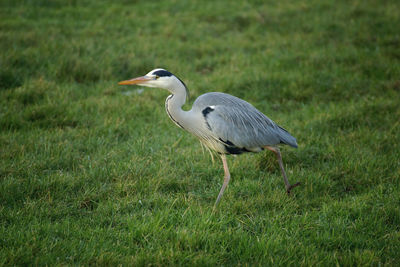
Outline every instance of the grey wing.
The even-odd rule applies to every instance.
[[[211,132],[217,136],[219,140],[229,145],[250,150],[254,150],[269,145],[275,145],[280,143],[284,143],[292,146],[297,147],[296,139],[266,116],[246,101],[230,95],[221,93],[209,93],[202,96],[193,104],[202,109],[204,117]]]

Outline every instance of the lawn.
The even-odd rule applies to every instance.
[[[148,1],[0,0],[0,265],[168,265],[221,266],[247,265],[294,266],[332,266],[399,265],[400,256],[400,1],[389,1]],[[196,97],[209,91],[221,91],[245,99],[297,137],[299,148],[281,147],[283,161],[290,181],[303,183],[288,196],[274,155],[270,152],[227,157],[232,179],[217,209],[213,212],[213,205],[223,181],[223,167],[218,157],[214,163],[195,138],[172,123],[164,110],[164,102],[169,93],[162,89],[118,86],[119,81],[143,75],[157,67],[165,68],[184,80],[189,89],[191,98],[184,108],[188,110]]]

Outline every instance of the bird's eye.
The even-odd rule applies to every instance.
[[[160,77],[156,75],[154,78],[157,80],[159,77],[160,79]]]

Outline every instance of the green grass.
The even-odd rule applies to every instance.
[[[1,0],[0,5],[0,197],[0,265],[196,265],[272,265],[276,266],[397,265],[400,260],[400,107],[400,5],[398,1],[197,1],[43,1]],[[192,96],[186,110],[198,95],[211,91],[221,91],[244,98],[292,133],[298,139],[299,149],[282,147],[283,157],[290,182],[303,182],[289,198],[285,193],[283,181],[273,154],[265,152],[228,158],[232,179],[216,212],[211,210],[224,177],[220,159],[213,163],[195,138],[172,124],[164,110],[165,91],[158,89],[139,89],[117,86],[118,81],[145,74],[155,67],[163,67],[178,75],[188,86]]]

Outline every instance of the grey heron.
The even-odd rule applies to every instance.
[[[165,69],[157,68],[143,76],[132,79],[119,82],[119,85],[136,85],[166,89],[171,93],[166,99],[165,105],[166,111],[171,120],[179,127],[191,133],[195,136],[210,150],[217,152],[221,157],[224,170],[224,181],[214,205],[217,206],[230,180],[230,174],[227,163],[226,154],[240,154],[246,152],[259,152],[265,149],[268,149],[276,154],[288,195],[294,187],[299,185],[299,183],[291,185],[288,180],[284,169],[281,154],[277,144],[285,144],[297,148],[297,143],[295,138],[286,130],[278,125],[262,113],[249,103],[239,98],[228,94],[217,92],[206,93],[198,97],[194,102],[192,108],[188,111],[184,111],[181,107],[185,104],[188,94],[188,90],[183,81],[173,74]]]

